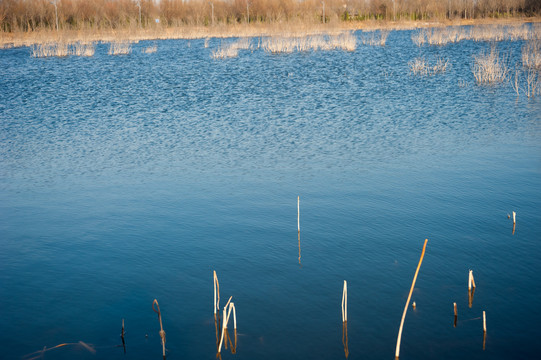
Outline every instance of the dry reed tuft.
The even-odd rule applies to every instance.
[[[212,52],[211,57],[214,59],[221,59],[237,57],[239,49],[246,50],[250,50],[252,47],[250,38],[244,38],[236,41],[235,42],[220,46],[220,47]]]
[[[49,43],[33,45],[31,49],[32,49],[32,56],[40,58],[43,57],[64,57],[70,55],[68,43],[63,42],[49,42]]]
[[[437,58],[435,64],[431,65],[423,58],[416,58],[408,63],[410,71],[413,75],[418,75],[422,76],[427,75],[434,75],[440,73],[444,73],[449,66],[449,61],[441,58]]]
[[[77,42],[73,44],[73,49],[72,54],[76,56],[83,56],[90,57],[94,55],[95,53],[95,43],[93,42]]]
[[[290,36],[277,36],[269,37],[263,40],[262,45],[264,51],[272,53],[291,53],[295,51],[301,52],[310,51],[327,51],[339,49],[347,51],[354,51],[356,47],[356,38],[352,32],[345,32],[334,35]]]
[[[127,41],[117,41],[115,42],[111,42],[110,45],[108,53],[110,55],[126,55],[131,53],[131,43]]]
[[[478,84],[493,84],[500,83],[506,80],[509,72],[506,56],[500,57],[498,52],[493,46],[490,52],[484,52],[474,57],[473,74],[475,79]]]
[[[525,72],[523,77],[522,75],[522,71],[516,68],[514,78],[511,84],[518,97],[522,91],[528,98],[531,98],[541,94],[541,73],[537,70],[532,68],[528,68]]]
[[[390,31],[388,30],[378,30],[380,31],[375,31],[363,32],[362,37],[361,35],[362,41],[363,45],[380,46],[385,46],[388,35],[389,37]]]
[[[522,60],[523,66],[527,68],[531,68],[541,70],[541,39],[535,39],[534,40],[530,40],[527,44],[522,47]]]

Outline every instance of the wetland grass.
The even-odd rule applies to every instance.
[[[449,66],[449,61],[442,58],[437,58],[435,63],[431,64],[423,58],[419,57],[407,63],[409,67],[411,74],[416,75],[424,76],[429,75],[434,75],[445,72]]]
[[[130,41],[116,41],[110,43],[108,54],[111,55],[125,55],[130,54],[132,50]]]

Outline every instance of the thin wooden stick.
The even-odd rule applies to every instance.
[[[423,260],[428,239],[425,239],[425,241],[423,247],[421,256],[416,270],[410,290],[406,303],[403,313],[399,330],[396,347],[395,356],[398,360],[399,356],[401,338],[403,327],[404,322],[408,307],[412,294],[418,274],[421,265]]]
[[[472,290],[472,286],[474,288],[476,287],[473,274],[473,270],[469,270],[468,288],[470,290]]]
[[[164,330],[163,329],[161,314],[161,313],[157,299],[154,299],[152,306],[153,310],[157,313],[159,318],[160,326],[161,329],[159,333],[162,341],[163,357],[165,360],[165,350],[166,334]],[[155,309],[154,305],[155,303],[156,307]]]
[[[513,218],[513,224],[516,224],[516,212],[514,211],[512,212]]]
[[[298,196],[298,232],[300,232],[300,196]]]
[[[486,314],[484,310],[483,313],[483,332],[486,333]]]
[[[229,302],[231,302],[232,296],[231,296],[226,304],[223,309],[222,329],[222,333],[219,346],[218,349],[218,353],[222,352],[221,351],[221,347],[223,342],[224,336],[224,332],[227,328],[227,324],[231,313],[231,308],[230,304],[233,305],[233,310],[234,308],[234,304]],[[234,324],[235,330],[236,328],[236,313],[234,310]],[[229,307],[229,312],[228,310]]]
[[[343,289],[342,306],[342,320],[343,322],[347,322],[347,283],[345,279],[344,281]]]
[[[219,302],[220,298],[219,289],[219,284],[218,279],[216,273],[216,271],[213,271],[214,285],[214,313],[216,316],[216,311],[219,310]]]
[[[454,327],[458,326],[457,325],[457,307],[456,302],[453,303],[454,311]]]

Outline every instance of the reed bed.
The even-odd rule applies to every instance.
[[[503,82],[507,79],[509,71],[507,57],[505,56],[500,57],[499,53],[493,46],[490,52],[484,52],[474,57],[473,74],[475,79],[478,84],[482,84],[489,85]]]
[[[281,53],[303,52],[310,51],[328,51],[340,49],[346,51],[354,51],[356,47],[356,38],[352,32],[346,32],[333,35],[292,36],[277,36],[269,37],[263,40],[262,45],[264,51],[276,54]]]
[[[524,67],[534,69],[541,70],[541,39],[534,39],[527,42],[527,44],[522,47],[522,63]]]
[[[541,38],[541,27],[536,24],[530,26],[525,23],[520,25],[510,25],[506,26],[500,25],[481,25],[475,26],[469,29],[460,26],[438,27],[430,29],[426,28],[418,30],[412,34],[411,38],[414,44],[418,46],[426,45],[445,45],[458,42],[465,40],[482,41],[490,41],[494,42],[501,41],[511,41],[528,40],[537,38]]]
[[[362,32],[361,39],[363,45],[378,46],[385,46],[388,35],[389,37],[390,31],[388,30],[380,30],[376,31]]]
[[[431,64],[426,60],[424,58],[418,57],[408,63],[410,69],[410,73],[414,75],[426,76],[429,75],[435,75],[440,73],[444,73],[449,67],[449,61],[442,58],[436,58],[435,64]]]
[[[110,55],[125,55],[130,54],[132,50],[131,45],[131,43],[127,41],[117,41],[115,42],[111,42],[110,45],[108,53]]]
[[[244,38],[228,44],[223,45],[216,49],[217,50],[212,51],[211,58],[216,59],[220,59],[233,58],[238,56],[238,51],[242,49],[243,50],[250,50],[252,47],[251,40],[248,38]]]
[[[95,53],[95,43],[93,42],[77,42],[73,44],[72,54],[76,56],[81,56],[90,57],[94,55]]]
[[[51,42],[49,43],[33,45],[31,49],[33,57],[41,58],[48,57],[64,57],[70,55],[69,47],[68,43],[62,42]]]

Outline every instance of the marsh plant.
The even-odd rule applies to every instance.
[[[72,49],[72,54],[76,56],[81,56],[90,57],[94,55],[95,53],[95,43],[93,42],[77,42],[73,44]]]
[[[527,68],[524,72],[517,67],[514,72],[514,77],[511,82],[513,89],[516,93],[518,97],[522,93],[529,98],[534,97],[541,94],[541,76],[540,72],[532,68]]]
[[[475,79],[478,84],[483,84],[487,85],[500,83],[506,80],[509,72],[509,68],[507,58],[506,56],[501,56],[495,47],[492,47],[490,52],[482,52],[481,54],[474,56],[474,62],[472,70]]]
[[[287,53],[313,51],[328,51],[335,50],[354,51],[356,47],[356,38],[352,32],[347,32],[335,35],[323,35],[301,36],[275,36],[264,39],[261,45],[266,52],[275,53]]]
[[[541,70],[541,39],[534,39],[527,42],[527,44],[522,47],[522,60],[523,66],[527,68],[531,68]]]
[[[361,36],[361,40],[364,45],[379,46],[385,46],[386,42],[387,39],[391,31],[387,30],[378,30],[380,31],[375,31],[363,32]]]
[[[442,58],[436,58],[435,63],[431,64],[425,58],[418,57],[408,63],[410,69],[410,73],[414,75],[426,76],[429,75],[435,75],[440,73],[444,73],[449,67],[449,61]]]
[[[64,57],[70,54],[68,43],[62,42],[51,42],[47,43],[34,45],[31,48],[33,57],[41,58],[46,57]]]
[[[117,41],[115,42],[111,42],[110,45],[108,53],[110,55],[126,55],[131,53],[131,43],[127,41]]]
[[[243,38],[234,42],[223,45],[216,49],[217,50],[212,51],[211,58],[216,59],[221,59],[237,57],[239,49],[246,50],[250,50],[252,47],[250,38]]]

